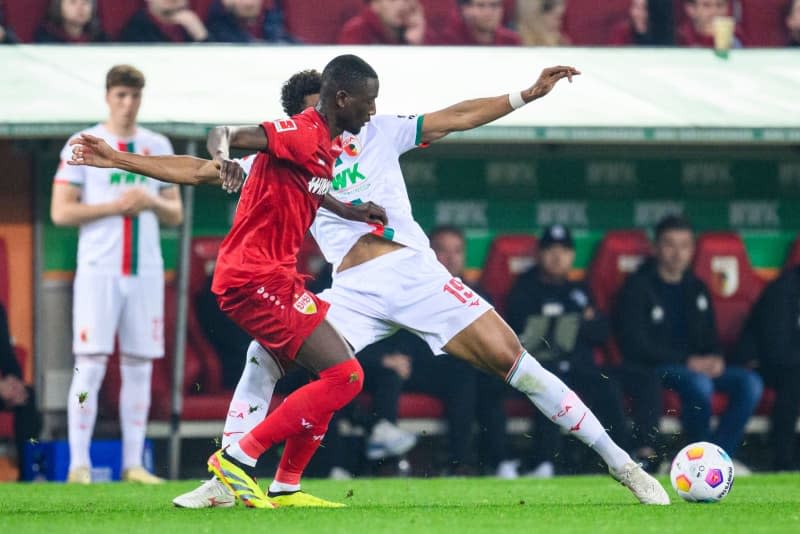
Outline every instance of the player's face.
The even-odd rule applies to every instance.
[[[695,246],[693,232],[686,230],[671,230],[663,233],[656,243],[655,249],[657,262],[660,269],[675,276],[682,274],[688,269],[694,255]]]
[[[712,22],[715,17],[728,15],[728,0],[696,0],[686,4],[686,10],[688,15],[691,19],[696,28],[709,34],[712,30]]]
[[[231,0],[231,4],[233,11],[237,17],[246,19],[257,18],[261,13],[263,4],[263,0]]]
[[[404,26],[407,17],[411,9],[412,5],[411,0],[373,0],[372,4],[372,8],[378,15],[384,25],[390,28],[400,28]]]
[[[337,93],[337,102],[339,110],[337,118],[338,124],[345,130],[354,134],[358,134],[363,126],[370,120],[370,117],[376,113],[376,106],[375,101],[378,95],[379,85],[377,78],[368,78],[364,84],[360,84],[350,92],[342,90]]]
[[[501,25],[503,14],[503,5],[502,0],[473,0],[462,7],[462,13],[468,26],[482,32],[494,32]]]
[[[451,275],[460,277],[463,272],[465,264],[465,245],[464,241],[459,235],[447,232],[437,234],[431,242],[431,246],[435,253],[439,262],[446,268]]]
[[[107,92],[106,99],[109,109],[109,114],[112,121],[119,124],[129,125],[135,123],[141,102],[142,90],[137,88],[122,86],[116,86],[110,88]]]
[[[575,255],[574,250],[560,244],[553,244],[539,252],[538,264],[543,272],[550,278],[562,280],[566,279],[574,263]]]
[[[71,24],[81,25],[82,26],[87,24],[91,19],[93,4],[93,0],[62,0],[61,5],[61,14],[64,21]]]

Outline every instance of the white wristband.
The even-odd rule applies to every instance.
[[[522,91],[518,92],[512,92],[508,94],[508,98],[510,106],[515,110],[523,107],[526,103],[522,96]]]

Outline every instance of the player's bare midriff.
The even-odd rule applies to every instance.
[[[361,264],[406,246],[395,242],[389,241],[381,237],[370,234],[365,234],[355,243],[345,256],[336,272],[341,272],[347,269]]]

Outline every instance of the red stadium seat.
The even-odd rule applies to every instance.
[[[22,42],[29,43],[33,41],[34,34],[39,25],[45,18],[50,0],[5,0],[5,22],[16,34]],[[4,3],[0,1],[0,6]]]
[[[596,0],[569,0],[566,4],[564,20],[564,31],[574,45],[603,45],[610,42],[611,30],[618,21],[626,17],[630,6],[630,0],[607,0],[602,4],[602,8],[598,7]]]
[[[644,231],[640,230],[619,230],[608,232],[599,244],[588,270],[587,282],[592,292],[598,309],[605,313],[610,313],[613,308],[615,295],[622,285],[627,275],[635,271],[646,257],[652,253],[649,241]]]
[[[785,21],[787,13],[791,0],[741,0],[741,28],[746,47],[784,47],[789,41],[789,36]]]
[[[145,6],[145,0],[127,0],[123,1],[117,0],[98,0],[98,14],[100,18],[100,22],[103,29],[112,39],[116,38],[125,26],[133,14]]]
[[[800,265],[800,233],[794,242],[791,247],[785,263],[785,267],[790,267]]]
[[[535,262],[535,256],[537,240],[535,236],[527,235],[506,235],[495,237],[488,251],[480,281],[480,286],[487,294],[498,311],[502,314],[507,296],[517,275],[531,267]]]
[[[701,235],[697,241],[697,248],[693,266],[695,274],[706,283],[710,290],[716,316],[720,340],[725,350],[729,350],[737,340],[743,322],[763,289],[764,282],[755,272],[750,264],[744,244],[739,235],[733,232],[712,232]]]
[[[293,0],[283,3],[285,22],[289,33],[294,37],[306,43],[313,44],[332,44],[336,42],[339,31],[345,22],[357,14],[364,5],[363,0],[338,0],[334,2],[329,2],[322,9],[319,0]]]

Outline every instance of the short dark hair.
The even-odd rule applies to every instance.
[[[297,73],[291,76],[283,85],[281,91],[281,103],[284,111],[289,117],[300,113],[305,109],[305,103],[304,101],[307,96],[320,93],[321,85],[321,75],[317,70],[309,69]]]
[[[95,39],[101,36],[102,32],[97,15],[97,0],[92,0],[91,18],[83,30],[86,35],[91,39]],[[64,22],[62,11],[62,5],[64,0],[51,0],[48,10],[46,20],[56,26],[62,29]],[[4,3],[0,0],[0,9]]]
[[[348,54],[338,56],[333,59],[327,64],[322,73],[321,84],[321,95],[326,98],[334,97],[336,91],[341,90],[351,91],[355,90],[356,86],[364,84],[368,78],[377,79],[378,76],[374,69],[365,61],[357,56]]]
[[[109,90],[114,87],[121,86],[142,89],[145,85],[145,78],[142,72],[130,65],[116,65],[109,70],[106,77],[106,89]]]
[[[457,236],[463,241],[465,241],[465,237],[464,233],[462,229],[456,226],[452,225],[438,225],[430,231],[429,236],[429,240],[432,241],[440,235],[445,234],[452,234]]]
[[[677,214],[670,214],[663,217],[657,224],[654,231],[655,236],[655,241],[658,242],[664,233],[677,230],[682,231],[688,231],[693,234],[694,230],[688,219],[681,215]]]

